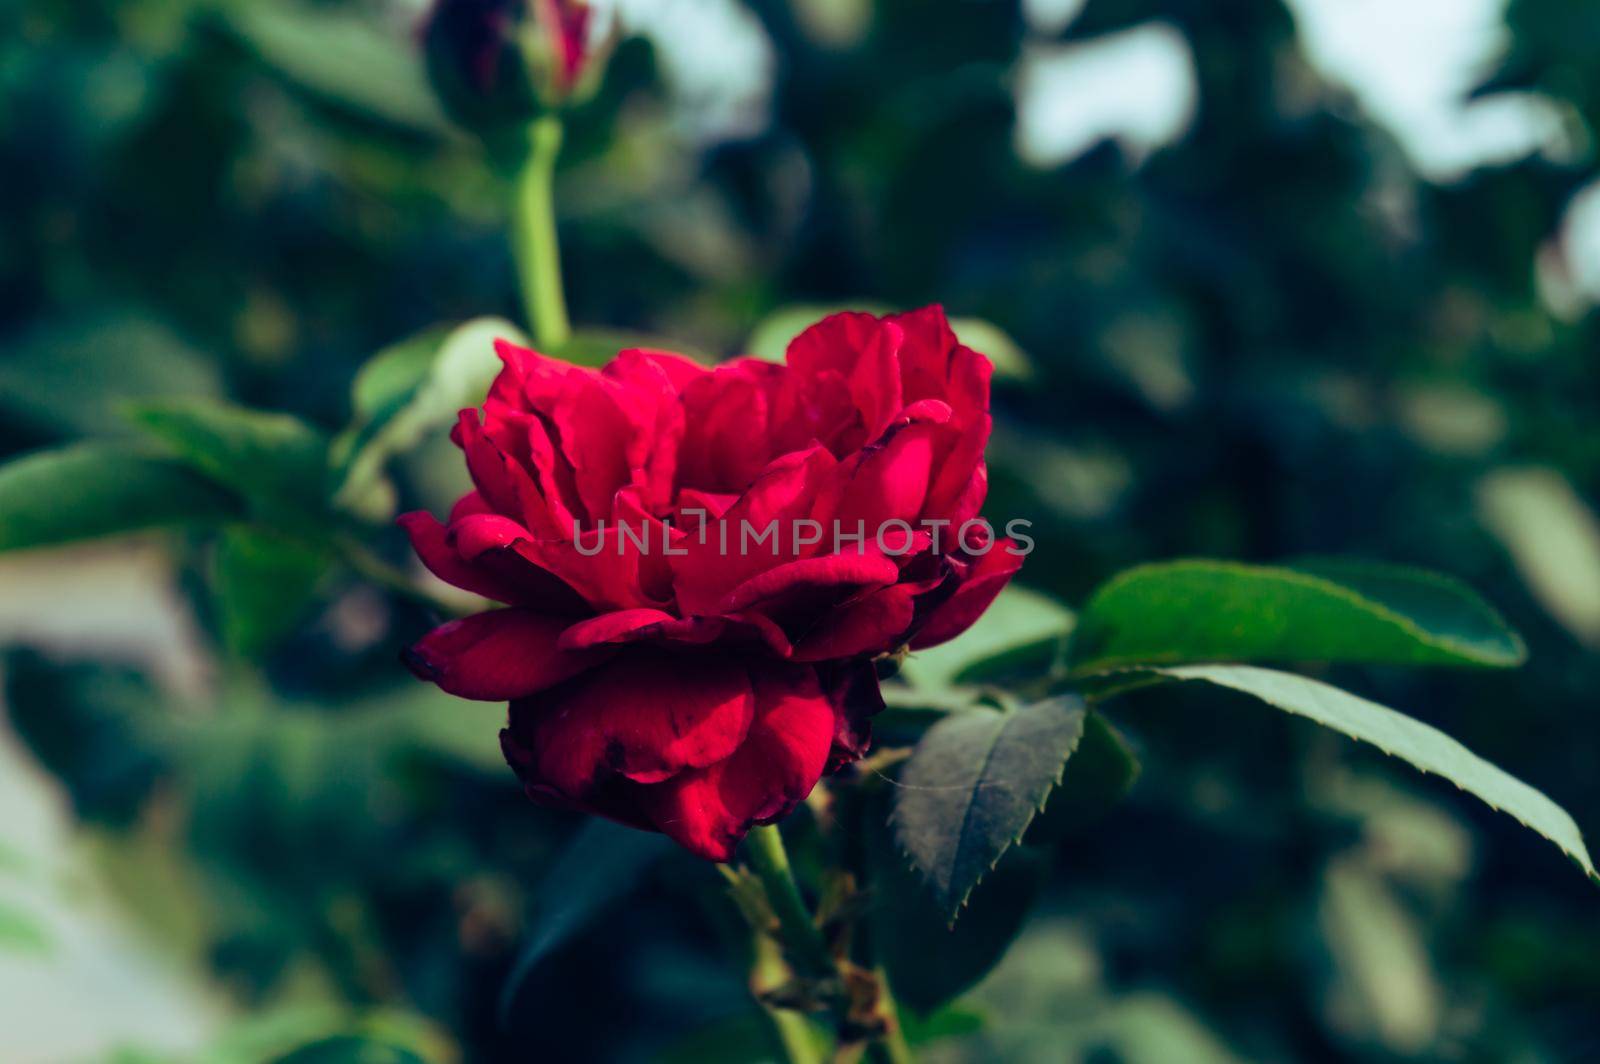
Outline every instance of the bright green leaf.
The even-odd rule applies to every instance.
[[[216,552],[216,583],[221,625],[226,646],[246,657],[262,654],[293,628],[314,598],[318,585],[333,561],[328,551],[263,529],[237,525],[226,530]]]
[[[63,449],[37,452],[0,466],[0,551],[57,544],[157,527],[218,522],[237,512],[237,500],[185,467],[168,459],[138,455],[122,445],[85,444]]]
[[[476,318],[453,328],[436,327],[382,351],[361,368],[353,385],[354,427],[337,443],[343,471],[335,502],[348,511],[361,511],[360,501],[373,491],[390,459],[416,445],[424,436],[454,423],[460,410],[480,406],[502,365],[494,346],[502,338],[521,345],[527,342],[520,329],[501,318]]]
[[[940,690],[961,683],[975,683],[1028,668],[1048,668],[1074,624],[1074,614],[1048,596],[1013,584],[1002,591],[987,611],[968,630],[947,643],[909,655],[901,666],[901,674],[915,687]]]
[[[326,496],[328,444],[322,433],[292,415],[251,409],[208,400],[174,400],[134,405],[130,415],[135,424],[163,444],[180,460],[277,517],[291,511],[300,514],[320,512]]]
[[[1444,733],[1412,718],[1329,685],[1302,676],[1249,666],[1202,665],[1148,670],[1177,680],[1202,681],[1250,695],[1285,711],[1302,716],[1407,761],[1422,771],[1445,778],[1554,843],[1591,877],[1600,880],[1577,825],[1567,813],[1540,792],[1479,757]]]
[[[791,341],[809,326],[830,315],[844,311],[858,311],[880,315],[889,313],[891,308],[868,301],[838,304],[798,304],[779,309],[758,323],[746,343],[746,353],[768,361],[782,362]],[[998,379],[1025,380],[1032,376],[1032,367],[1028,357],[1011,337],[996,325],[976,318],[951,318],[950,323],[959,341],[987,356],[994,365]]]
[[[903,768],[895,795],[893,819],[897,841],[923,875],[944,917],[953,922],[972,890],[1006,850],[1022,836],[1062,776],[1064,767],[1084,734],[1086,711],[1080,698],[1065,696],[1030,704],[1007,713],[982,707],[954,714],[927,732]]]
[[[1174,664],[1214,661],[1331,661],[1423,665],[1515,666],[1525,660],[1524,644],[1491,607],[1463,584],[1446,577],[1407,568],[1343,562],[1316,562],[1292,569],[1199,559],[1139,566],[1102,584],[1082,611],[1070,647],[1070,662],[1078,675],[1143,664]]]

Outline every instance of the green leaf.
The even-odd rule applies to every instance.
[[[1086,717],[1083,738],[1067,763],[1060,783],[1050,795],[1044,808],[1028,828],[1025,838],[1026,843],[1056,845],[1099,819],[1126,796],[1139,776],[1141,766],[1129,742],[1099,714],[1092,711]]]
[[[1412,718],[1329,685],[1301,676],[1250,666],[1202,665],[1148,670],[1155,674],[1179,680],[1206,682],[1247,694],[1285,711],[1302,716],[1407,761],[1424,772],[1441,776],[1554,843],[1592,878],[1600,880],[1577,825],[1567,813],[1540,792],[1479,757],[1451,737]]]
[[[926,1017],[983,979],[1000,961],[1027,921],[1048,877],[1051,863],[1046,852],[1020,845],[1006,852],[985,879],[983,890],[974,895],[958,923],[950,925],[945,907],[935,898],[927,882],[898,853],[888,831],[881,828],[867,832],[873,902],[868,914],[874,944],[896,998],[913,1013]]]
[[[501,1020],[510,1015],[529,980],[541,962],[639,884],[648,868],[673,848],[665,836],[623,826],[604,820],[588,819],[550,869],[540,887],[523,946],[499,999]]]
[[[135,424],[163,444],[181,461],[245,498],[270,515],[321,513],[326,496],[328,444],[323,434],[292,415],[256,410],[208,400],[172,400],[134,405],[130,415]]]
[[[1079,675],[1143,664],[1176,664],[1213,661],[1331,661],[1423,665],[1515,666],[1525,660],[1524,644],[1491,607],[1464,585],[1447,577],[1400,567],[1326,561],[1289,568],[1203,560],[1188,560],[1142,566],[1124,572],[1100,586],[1082,612],[1068,652],[1073,671]]]
[[[444,132],[450,126],[428,86],[418,50],[402,26],[358,13],[280,0],[271,4],[250,3],[226,5],[222,10],[227,26],[265,62],[316,95],[356,112],[424,132]]]
[[[55,436],[97,435],[128,430],[118,415],[122,404],[131,398],[179,395],[219,396],[224,388],[216,363],[191,347],[161,323],[133,311],[98,311],[61,321],[50,321],[29,331],[7,349],[0,365],[0,404],[8,413]]]
[[[237,513],[238,501],[184,466],[170,460],[139,455],[123,445],[85,444],[68,448],[33,453],[0,466],[0,551],[56,544],[165,526],[214,523]]]
[[[314,599],[318,585],[334,560],[325,547],[307,544],[264,529],[236,525],[226,530],[219,544],[216,559],[216,585],[224,644],[240,655],[252,657],[267,651],[292,629]]]
[[[809,326],[832,314],[844,311],[857,311],[879,315],[891,312],[885,305],[868,301],[835,304],[795,304],[772,312],[755,327],[746,343],[746,353],[768,361],[783,362],[789,343]],[[950,324],[960,342],[987,356],[995,366],[995,377],[1004,380],[1026,381],[1033,375],[1031,361],[1014,340],[998,326],[978,318],[950,318]]]
[[[1020,839],[1061,778],[1064,767],[1083,736],[1086,712],[1083,702],[1074,696],[1062,696],[1025,706],[1008,713],[980,707],[952,715],[927,732],[902,770],[892,817],[898,843],[924,876],[943,915],[952,923],[974,887],[1007,849]]]
[[[483,317],[452,327],[435,327],[380,352],[359,371],[353,386],[354,426],[339,439],[336,449],[342,470],[334,502],[343,509],[356,512],[381,480],[384,468],[393,457],[417,445],[427,434],[455,423],[460,410],[481,405],[502,364],[494,348],[500,338],[524,345],[528,340],[516,326],[500,318]]]
[[[1075,620],[1072,612],[1048,596],[1013,584],[1002,591],[987,611],[968,630],[947,643],[911,654],[901,665],[901,675],[916,688],[941,689],[964,683],[980,683],[998,676],[1034,668],[1047,668],[1055,659]]]

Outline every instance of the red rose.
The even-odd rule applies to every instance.
[[[884,318],[840,313],[813,326],[791,344],[784,367],[744,358],[709,370],[666,351],[626,350],[600,372],[574,367],[502,342],[503,369],[479,413],[464,410],[454,435],[478,489],[459,500],[445,526],[420,511],[400,518],[425,565],[446,581],[508,605],[436,628],[407,653],[414,671],[458,696],[512,702],[502,747],[531,797],[664,832],[698,855],[725,861],[751,825],[780,818],[806,797],[824,772],[865,752],[870,715],[881,707],[872,658],[904,646],[925,647],[955,636],[979,616],[1020,565],[1020,555],[975,521],[987,488],[983,452],[989,433],[989,361],[957,341],[939,307]]]

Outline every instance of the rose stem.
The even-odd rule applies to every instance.
[[[821,1040],[824,1036],[814,1027],[810,1019],[800,1012],[774,1006],[764,1006],[764,1010],[783,1050],[786,1064],[825,1064],[826,1057]],[[781,947],[767,935],[758,933],[754,937],[755,960],[752,983],[757,986],[776,985],[786,979],[788,970],[781,956]]]
[[[781,835],[776,825],[760,825],[748,832],[745,844],[745,857],[764,888],[780,926],[781,936],[801,975],[815,978],[835,975],[835,965],[821,934],[806,906],[792,872]]]
[[[526,130],[527,151],[516,176],[512,202],[513,244],[525,314],[535,343],[545,353],[553,353],[571,338],[563,291],[553,191],[555,167],[563,136],[560,120],[552,114],[536,118]]]

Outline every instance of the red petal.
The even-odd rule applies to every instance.
[[[671,559],[677,602],[685,615],[715,615],[723,598],[739,584],[798,555],[796,521],[812,517],[817,495],[836,462],[824,448],[815,447],[775,460],[762,475],[718,521],[711,522],[682,545],[687,553]],[[753,536],[763,534],[774,521],[777,531],[759,544],[741,535],[748,526]]]
[[[718,613],[731,613],[743,610],[752,605],[800,590],[812,588],[837,588],[850,585],[877,586],[894,583],[899,574],[899,567],[894,561],[879,554],[851,552],[807,558],[785,563],[754,576],[729,592],[718,605]]]
[[[835,729],[833,706],[824,694],[814,671],[808,668],[772,668],[753,673],[757,711],[745,742],[730,757],[706,768],[684,772],[644,792],[645,809],[660,830],[692,852],[713,861],[727,861],[751,826],[781,818],[809,795],[825,768]]]
[[[606,772],[613,772],[641,783],[657,783],[689,768],[702,768],[728,757],[746,737],[755,708],[745,669],[727,660],[686,653],[669,654],[650,648],[629,648],[602,668],[546,697],[512,703],[513,729],[521,733],[517,720],[524,716],[540,778],[568,796],[580,796]]]
[[[817,661],[848,658],[863,654],[887,652],[896,646],[912,623],[914,616],[914,589],[906,585],[895,585],[866,593],[828,613],[818,625],[798,642],[793,651],[793,661]]]
[[[722,632],[722,621],[712,618],[680,619],[662,611],[646,608],[610,612],[578,623],[564,631],[559,642],[564,648],[575,649],[649,639],[702,644],[713,640]]]
[[[910,644],[912,649],[924,649],[952,639],[970,627],[989,606],[1022,564],[1022,556],[1010,552],[1015,542],[1002,538],[994,541],[987,552],[979,556],[952,595],[929,614]]]
[[[477,614],[437,627],[405,652],[405,661],[419,677],[435,682],[446,692],[467,698],[491,701],[509,700],[532,694],[567,679],[603,659],[594,652],[570,652],[559,647],[558,639],[569,620],[515,607]]]

